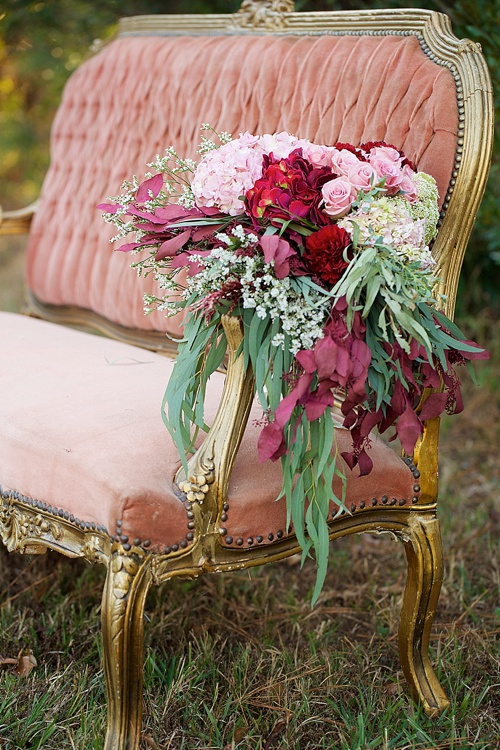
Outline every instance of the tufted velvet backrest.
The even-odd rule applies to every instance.
[[[96,204],[118,193],[122,180],[134,174],[142,178],[148,161],[172,144],[182,155],[195,157],[202,121],[234,134],[246,130],[257,133],[285,130],[319,143],[333,144],[340,140],[358,144],[366,140],[385,140],[402,149],[423,170],[435,175],[443,201],[453,169],[457,144],[458,117],[454,79],[449,69],[431,61],[413,35],[343,35],[309,36],[120,36],[89,60],[70,78],[54,123],[51,142],[51,163],[42,191],[40,207],[33,224],[28,249],[27,274],[30,291],[44,303],[86,308],[126,327],[179,333],[178,321],[168,320],[158,313],[144,317],[142,295],[153,283],[148,279],[139,281],[122,254],[113,253],[109,240],[112,233],[96,209]]]

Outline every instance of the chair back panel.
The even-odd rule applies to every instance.
[[[123,255],[111,252],[111,228],[105,225],[96,204],[118,193],[122,180],[136,173],[141,178],[149,161],[171,144],[184,156],[196,157],[202,121],[235,135],[244,130],[260,133],[284,130],[319,143],[332,144],[343,140],[357,145],[367,140],[385,140],[404,150],[419,168],[435,175],[443,202],[454,166],[457,145],[458,119],[455,82],[451,71],[427,57],[416,36],[401,34],[331,34],[317,35],[221,35],[211,36],[121,35],[81,66],[70,78],[52,129],[51,163],[42,191],[40,208],[32,226],[27,263],[28,286],[33,294],[44,303],[86,308],[129,328],[180,333],[179,320],[168,320],[159,313],[143,316],[142,292],[154,290],[151,279],[138,280]]]

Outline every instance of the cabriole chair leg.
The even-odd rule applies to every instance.
[[[104,663],[108,708],[108,722],[104,750],[138,750],[141,735],[144,644],[144,623],[143,619],[146,596],[151,582],[150,558],[139,548],[133,547],[131,551],[126,551],[119,545],[115,545],[110,559],[102,602],[102,626]]]
[[[442,544],[438,519],[434,515],[428,516],[410,516],[408,528],[408,536],[403,540],[408,563],[407,579],[400,619],[399,634],[399,650],[402,667],[414,698],[421,702],[427,715],[436,716],[443,712],[449,705],[449,701],[441,687],[430,661],[429,652],[429,638],[443,578]]]

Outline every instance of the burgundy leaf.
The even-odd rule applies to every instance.
[[[319,379],[331,378],[336,371],[338,352],[339,348],[329,335],[327,336],[317,342],[314,351],[315,358],[317,366]]]
[[[201,213],[204,215],[209,216],[213,216],[217,215],[224,216],[224,218],[228,218],[223,213],[222,215],[221,210],[215,207],[209,207],[205,206],[198,209],[199,208],[193,209],[191,209],[192,212],[196,211],[197,213]]]
[[[111,214],[115,214],[122,206],[119,204],[114,204],[102,203],[97,205],[97,209],[99,209],[103,211]]]
[[[360,476],[368,475],[371,471],[373,467],[373,461],[368,455],[364,447],[359,453],[357,462],[359,466],[360,470]]]
[[[314,352],[310,350],[301,350],[294,356],[306,373],[313,373],[317,370]]]
[[[339,377],[339,379],[342,385],[345,386],[347,381],[348,376],[350,373],[351,364],[351,360],[348,351],[342,347],[338,347],[337,358],[336,371]]]
[[[286,447],[282,428],[275,422],[265,425],[258,438],[258,450],[259,462],[263,462],[269,459],[275,461],[283,455],[286,451]]]
[[[291,256],[295,255],[295,252],[287,241],[279,237],[276,235],[265,235],[261,237],[259,243],[263,251],[265,262],[269,264],[274,259],[274,271],[277,278],[282,279],[289,275],[290,271],[290,266],[288,260]]]
[[[434,393],[429,395],[424,403],[419,416],[422,421],[439,416],[445,410],[448,397],[446,393]]]
[[[177,268],[188,267],[190,276],[198,273],[201,267],[198,263],[190,262],[190,258],[195,254],[202,257],[207,257],[211,251],[198,251],[197,249],[196,253],[192,253],[188,251],[177,254],[171,261],[171,268],[173,269]],[[192,268],[197,270],[193,272]]]
[[[145,219],[153,224],[166,224],[165,220],[160,218],[154,213],[138,209],[136,206],[132,205],[133,206],[129,206],[126,212],[129,215],[136,216]]]
[[[315,393],[310,395],[306,400],[305,407],[306,414],[309,421],[313,421],[321,417],[327,408],[333,406],[334,399],[333,394],[330,390],[325,393],[319,395],[317,391]]]
[[[464,340],[460,342],[462,343],[477,348],[477,351],[471,352],[465,351],[461,352],[465,359],[474,360],[486,360],[490,358],[490,353],[482,347],[479,346],[476,342],[468,340]]]
[[[369,411],[365,411],[361,421],[360,428],[360,434],[363,438],[367,436],[370,432],[382,419],[382,413],[380,409],[374,412]]]
[[[177,251],[185,245],[190,239],[192,230],[189,229],[164,242],[159,248],[156,254],[155,259],[159,261],[165,258],[175,255]]]
[[[416,443],[422,431],[422,425],[418,417],[409,404],[408,403],[405,410],[399,418],[396,427],[398,437],[403,449],[408,455],[412,454]]]
[[[151,195],[156,198],[160,191],[163,185],[163,174],[158,174],[142,183],[137,190],[136,199],[139,202],[143,202],[150,199]]]
[[[117,248],[116,249],[117,252],[129,252],[137,248],[145,246],[142,244],[144,243],[133,242],[132,243],[128,243],[124,244]]]
[[[284,426],[290,418],[294,409],[299,403],[303,403],[303,399],[309,391],[309,387],[313,378],[313,375],[307,373],[300,377],[292,391],[281,401],[276,410],[275,415],[275,422],[281,426]]]
[[[194,242],[198,242],[209,237],[213,234],[221,229],[223,225],[212,225],[208,227],[200,227],[194,230],[192,238]]]
[[[353,451],[349,452],[342,452],[341,455],[344,460],[348,466],[351,470],[352,471],[356,465],[357,462],[355,453],[356,452]]]
[[[168,222],[176,219],[183,218],[187,216],[191,215],[190,211],[184,207],[177,204],[169,204],[163,207],[159,207],[155,209],[155,214],[158,218],[164,222]]]

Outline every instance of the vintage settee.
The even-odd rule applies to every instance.
[[[432,249],[439,265],[449,316],[453,312],[461,263],[487,177],[492,143],[492,92],[484,60],[476,43],[454,37],[447,16],[426,10],[295,13],[289,0],[247,0],[235,15],[148,16],[123,19],[115,38],[90,58],[70,77],[52,129],[50,166],[37,206],[3,215],[0,233],[29,231],[27,274],[29,316],[0,314],[2,361],[0,372],[0,534],[9,551],[34,554],[51,549],[108,567],[102,607],[103,652],[108,702],[107,750],[138,748],[141,724],[144,603],[149,587],[171,579],[239,569],[277,560],[297,552],[296,536],[287,529],[284,504],[272,502],[280,487],[279,463],[262,465],[255,479],[257,429],[248,418],[253,398],[253,380],[237,353],[242,333],[235,321],[228,321],[228,369],[211,380],[207,402],[211,431],[190,462],[187,477],[159,416],[163,390],[172,368],[173,338],[181,334],[180,321],[143,315],[142,292],[150,290],[150,279],[138,279],[121,255],[111,253],[110,232],[95,207],[133,173],[142,174],[146,161],[172,143],[182,154],[194,155],[201,121],[231,133],[288,131],[321,143],[375,139],[391,141],[438,181],[441,206],[440,229]],[[365,531],[390,532],[403,542],[409,564],[399,632],[400,661],[412,693],[430,715],[438,714],[449,704],[429,661],[429,635],[442,581],[442,555],[437,508],[438,419],[429,420],[413,456],[401,459],[380,441],[373,442],[374,471],[368,476],[348,480],[345,514],[331,519],[330,538]],[[93,328],[111,338],[77,330]],[[339,430],[339,442],[349,439]]]

